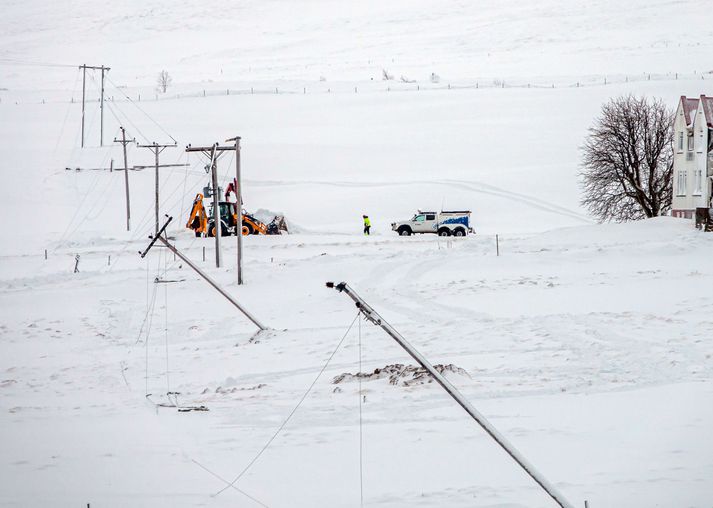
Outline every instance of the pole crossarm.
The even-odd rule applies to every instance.
[[[110,67],[102,66],[96,66],[84,65],[84,64],[77,67],[80,69],[84,69],[101,70],[108,71],[112,69]]]
[[[187,152],[207,152],[209,155],[214,146],[200,147],[195,147],[188,145],[185,150]],[[220,152],[225,151],[235,151],[235,146],[219,146],[216,142],[216,151]]]
[[[168,217],[166,222],[160,229],[157,234],[148,237],[152,240],[144,251],[139,251],[140,257],[143,258],[145,257],[153,246],[159,239],[161,234],[163,234],[171,221],[172,221],[173,217]]]
[[[402,348],[432,376],[436,381],[514,460],[561,508],[574,508],[574,505],[569,502],[558,489],[545,478],[469,401],[440,373],[435,369],[421,353],[417,350],[398,332],[344,282],[339,283],[327,282],[326,286],[346,294],[354,301],[359,312],[370,322],[380,327],[399,344]]]

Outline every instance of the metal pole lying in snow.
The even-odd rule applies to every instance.
[[[473,405],[441,374],[398,332],[388,323],[344,282],[338,284],[327,282],[327,287],[336,289],[340,292],[344,292],[355,302],[357,307],[367,320],[379,326],[401,346],[414,360],[418,362],[465,411],[518,463],[533,480],[562,508],[575,508],[572,504],[531,464],[525,458]]]

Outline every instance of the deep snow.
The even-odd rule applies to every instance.
[[[260,506],[233,489],[214,495],[242,470],[294,408],[356,316],[349,299],[323,287],[326,280],[347,281],[434,363],[453,364],[469,374],[448,377],[576,506],[709,508],[713,494],[713,333],[710,255],[713,237],[693,230],[688,221],[665,218],[620,225],[597,225],[579,208],[578,149],[594,116],[609,97],[625,93],[658,95],[673,105],[680,94],[710,93],[703,63],[713,44],[706,2],[540,2],[530,5],[496,2],[255,2],[206,4],[166,2],[6,2],[0,25],[0,166],[6,231],[0,244],[0,506]],[[554,505],[436,385],[395,386],[379,378],[363,382],[364,506],[550,507]],[[291,421],[237,485],[267,506],[359,506],[359,384],[332,384],[335,375],[357,372],[359,327],[355,326]],[[245,286],[235,285],[235,238],[224,241],[224,268],[213,267],[213,241],[194,238],[182,227],[193,196],[206,184],[205,160],[183,153],[185,144],[206,144],[242,135],[245,208],[281,211],[296,227],[294,236],[245,238]],[[131,171],[132,232],[125,232],[123,173],[71,169],[121,165],[119,147],[99,148],[96,76],[89,76],[86,149],[78,149],[81,79],[77,69],[43,64],[110,64],[104,141],[111,146],[120,120],[141,143],[178,141],[161,159],[190,166],[161,169],[161,212],[175,216],[170,232],[177,244],[273,330],[255,338],[254,327],[165,249],[155,248],[145,261],[138,258],[153,227],[153,171]],[[420,208],[471,208],[477,235],[463,239],[399,238],[388,225]],[[361,323],[363,371],[411,361],[377,328]],[[181,413],[152,404],[166,401],[166,391],[179,391],[182,404],[208,406],[209,412]],[[170,94],[155,100],[154,76],[164,66],[176,79]],[[150,152],[131,146],[129,164],[151,164]],[[381,69],[415,80],[419,83],[380,82]],[[361,236],[360,214],[371,215],[374,236]],[[220,160],[221,182],[232,178],[233,160]],[[427,81],[431,71],[441,75],[440,84]]]

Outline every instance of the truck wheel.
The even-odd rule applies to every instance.
[[[463,229],[459,228],[454,231],[454,236],[458,237],[462,237],[465,236],[465,232]]]
[[[438,230],[438,235],[441,236],[450,236],[450,230],[447,228],[440,228],[442,229]]]
[[[412,233],[411,229],[408,227],[407,227],[403,226],[405,227],[400,227],[398,230],[398,234],[401,236],[410,236]]]

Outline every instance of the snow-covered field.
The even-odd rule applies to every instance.
[[[713,235],[698,233],[687,221],[665,218],[620,225],[596,225],[579,206],[578,148],[603,101],[624,93],[657,95],[673,105],[680,95],[711,94],[709,68],[700,65],[713,48],[708,2],[540,2],[530,5],[496,2],[255,2],[200,4],[186,2],[7,2],[0,24],[0,169],[6,229],[0,244],[0,506],[360,506],[360,426],[363,456],[363,506],[554,507],[554,503],[435,384],[393,385],[385,378],[362,381],[361,415],[358,382],[332,383],[339,374],[359,372],[361,339],[362,373],[412,360],[379,329],[364,322],[350,327],[357,312],[348,298],[324,287],[325,281],[346,281],[433,362],[459,366],[467,374],[448,374],[452,382],[577,506],[644,508],[711,508],[713,501]],[[208,145],[241,134],[245,207],[285,213],[296,234],[245,238],[245,286],[235,285],[235,238],[223,242],[225,267],[215,269],[212,239],[195,239],[183,226],[192,198],[206,184],[205,159],[184,153],[185,144]],[[169,231],[178,246],[272,329],[262,334],[182,262],[159,246],[140,259],[153,227],[153,170],[131,171],[132,232],[125,230],[123,173],[73,168],[106,168],[124,163],[114,142],[120,121],[139,142],[178,142],[161,154],[161,163],[189,165],[161,169],[161,212],[175,217]],[[471,208],[477,235],[461,239],[395,236],[388,224],[421,208]],[[104,140],[109,147],[98,147],[97,74],[88,76],[87,149],[79,147],[81,74],[58,64],[109,64]],[[314,386],[292,417],[232,489],[221,492],[256,457],[317,378]],[[182,405],[206,405],[208,412],[183,412],[156,406],[175,390]],[[155,100],[154,77],[164,67],[175,77],[170,93]],[[152,164],[151,152],[131,145],[128,164]],[[235,163],[226,154],[219,166],[223,184],[232,178]],[[372,217],[372,237],[361,236],[361,213]],[[382,68],[395,75],[395,82],[381,82]]]

